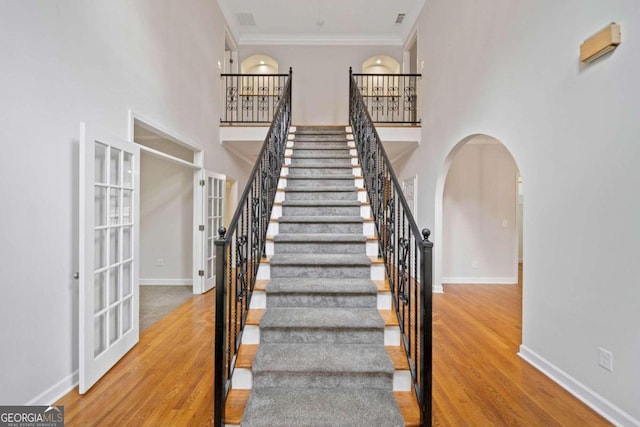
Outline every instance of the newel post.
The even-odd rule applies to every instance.
[[[227,263],[225,246],[226,242],[225,235],[227,231],[225,227],[218,228],[219,238],[215,242],[216,266],[215,265],[216,283],[215,333],[214,353],[214,427],[224,427],[224,415],[226,395],[226,378],[225,359],[226,355],[225,346],[225,328],[224,315],[226,311],[225,302],[225,274]]]
[[[432,260],[433,244],[429,239],[431,231],[426,228],[422,230],[423,239],[422,244],[423,251],[422,256],[421,288],[422,296],[422,311],[421,315],[422,319],[421,360],[421,396],[420,396],[422,411],[421,417],[423,426],[430,426],[432,422],[432,270]]]

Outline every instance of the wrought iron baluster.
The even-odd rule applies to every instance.
[[[407,120],[399,102],[415,101],[415,96],[404,89],[409,85],[414,89],[413,80],[418,76],[394,75],[370,76],[354,75],[350,73],[349,116],[363,176],[379,241],[379,253],[383,259],[401,332],[401,341],[407,357],[415,391],[421,406],[422,424],[429,424],[431,419],[431,259],[431,244],[424,233],[422,239],[393,169],[381,143],[372,118],[380,119],[379,110],[386,108],[383,119],[394,121]],[[366,103],[364,88],[379,88],[371,93],[373,102],[383,103],[383,108],[374,108]]]

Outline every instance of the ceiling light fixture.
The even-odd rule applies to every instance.
[[[376,62],[376,64],[381,64],[382,63],[381,59],[377,59]]]
[[[265,61],[264,60],[260,60],[262,61],[259,61],[260,66],[261,65],[265,65]]]

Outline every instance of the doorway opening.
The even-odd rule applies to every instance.
[[[140,311],[140,331],[143,331],[195,294],[201,293],[200,282],[194,274],[199,264],[194,254],[194,228],[196,228],[194,175],[200,170],[193,161],[197,154],[193,147],[138,118],[133,118],[132,140],[141,147],[140,162]]]
[[[237,46],[232,37],[229,31],[225,28],[225,58],[224,63],[221,72],[225,73],[238,74],[238,55]]]
[[[422,71],[418,66],[418,43],[417,30],[409,38],[405,46],[403,54],[403,72],[410,74],[416,74]]]
[[[513,156],[501,142],[489,135],[472,135],[458,143],[448,155],[438,180],[436,195],[435,230],[440,242],[434,249],[434,291],[443,292],[442,283],[461,284],[518,284],[522,265],[522,249],[523,193],[522,178]]]

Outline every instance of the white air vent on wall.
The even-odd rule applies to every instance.
[[[236,16],[241,26],[255,26],[256,24],[254,17],[252,13],[236,13]]]
[[[399,13],[395,21],[396,24],[400,24],[402,23],[404,19],[406,14],[402,13]]]

